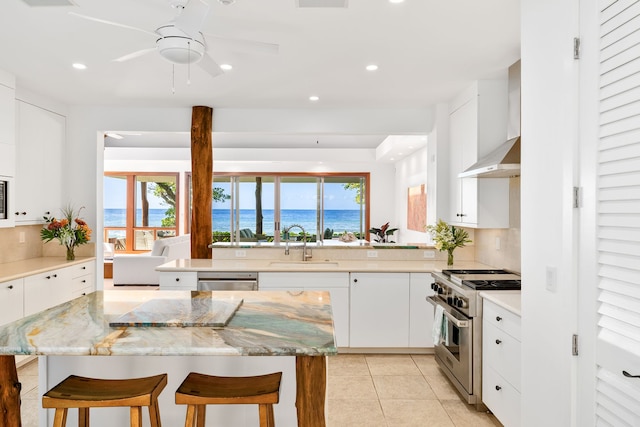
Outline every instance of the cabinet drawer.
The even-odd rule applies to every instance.
[[[0,283],[0,325],[6,324],[22,318],[24,314],[23,309],[23,302],[24,294],[23,279],[17,279],[11,281]]]
[[[516,427],[521,425],[521,394],[499,375],[494,369],[484,367],[483,372],[483,402],[494,414],[503,425],[510,427]]]
[[[497,327],[518,340],[520,340],[521,322],[521,317],[489,301],[484,300],[483,305],[483,320]]]
[[[512,385],[516,390],[520,391],[521,381],[521,374],[520,370],[521,362],[521,343],[517,340],[505,332],[499,329],[489,322],[484,322],[483,327],[483,366],[487,366],[493,369]]]
[[[323,289],[327,288],[340,287],[349,288],[349,273],[343,272],[324,272],[320,273],[314,272],[263,272],[259,274],[259,289],[286,288],[318,288]]]
[[[94,287],[94,283],[93,276],[88,275],[82,276],[71,279],[72,284],[71,289],[74,294],[79,290],[92,289],[88,292],[92,292]]]
[[[67,267],[69,271],[72,278],[74,278],[86,275],[95,275],[95,262],[89,262]]]
[[[160,289],[163,290],[197,290],[197,272],[161,272],[159,281]]]

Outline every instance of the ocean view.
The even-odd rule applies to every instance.
[[[337,233],[347,231],[358,232],[360,228],[360,210],[325,210],[324,227],[332,229]],[[309,233],[314,233],[316,228],[316,210],[285,210],[281,210],[281,229],[292,224],[301,224]],[[104,227],[124,227],[126,223],[126,209],[104,209]],[[230,209],[212,209],[213,231],[230,231]],[[255,209],[240,209],[240,229],[247,228],[255,231]],[[149,209],[149,227],[160,227],[162,220],[165,216],[165,209]],[[274,210],[270,209],[263,211],[263,228],[267,233],[274,228]],[[136,224],[140,224],[142,216],[140,208],[137,213]]]

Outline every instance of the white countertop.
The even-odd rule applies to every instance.
[[[479,293],[481,297],[498,305],[501,307],[506,309],[519,316],[521,316],[521,291],[517,290],[512,290],[510,291],[483,291]]]
[[[155,269],[162,272],[216,271],[295,272],[305,271],[314,272],[423,272],[439,271],[447,267],[446,261],[427,260],[423,261],[407,261],[355,260],[301,261],[254,259],[179,259],[161,265]],[[462,261],[454,264],[453,268],[491,268],[487,265],[471,261]]]
[[[32,258],[19,261],[0,264],[0,282],[8,281],[52,270],[71,266],[95,259],[95,257],[77,257],[72,261],[67,261],[65,257],[47,257]]]

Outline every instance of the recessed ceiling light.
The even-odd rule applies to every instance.
[[[397,156],[401,156],[404,154],[401,152],[397,154],[399,155]]]
[[[370,64],[372,65],[367,65],[366,68],[367,71],[374,71],[378,70],[378,66],[374,64]]]
[[[228,64],[222,64],[221,63],[220,68],[223,70],[227,71],[232,69],[233,68],[232,65]]]
[[[314,95],[315,96],[310,96],[309,99],[311,101],[318,101],[319,99],[319,97]]]
[[[84,70],[88,67],[84,64],[80,63],[74,63],[73,62],[72,67],[79,70]]]
[[[402,3],[405,1],[403,0],[389,0],[390,3],[399,4],[397,3]]]

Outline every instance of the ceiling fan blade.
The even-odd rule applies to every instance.
[[[213,77],[217,77],[218,75],[225,74],[220,67],[212,57],[205,53],[201,60],[196,64],[199,66],[205,71]]]
[[[112,61],[116,62],[124,62],[144,55],[153,52],[157,50],[157,48],[153,47],[155,48],[150,48],[144,49],[130,53],[121,57],[117,58]]]
[[[279,52],[279,45],[271,43],[257,41],[244,39],[232,38],[233,37],[220,36],[213,34],[205,34],[205,38],[224,45],[234,50],[250,53],[256,53],[272,55],[277,55]]]
[[[137,31],[142,32],[146,34],[151,35],[157,38],[158,36],[156,33],[143,29],[111,21],[101,19],[73,12],[67,12],[71,15],[84,19],[105,24],[109,25]]]
[[[179,15],[175,18],[174,22],[175,26],[191,37],[193,38],[197,38],[205,22],[209,9],[209,4],[202,0],[190,0]]]

